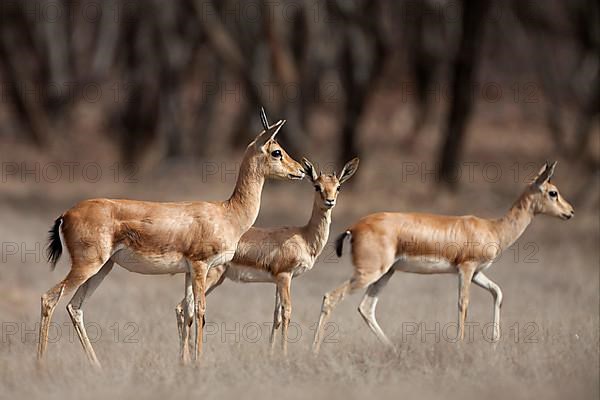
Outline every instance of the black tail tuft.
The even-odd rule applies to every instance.
[[[60,237],[60,227],[63,220],[62,216],[55,220],[53,227],[49,231],[49,240],[47,248],[47,258],[51,265],[52,271],[56,266],[56,264],[62,254],[62,245]]]
[[[343,243],[346,238],[346,237],[351,235],[351,232],[348,230],[338,236],[335,243],[336,243],[336,253],[338,257],[342,257]]]

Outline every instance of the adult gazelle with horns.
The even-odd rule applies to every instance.
[[[47,348],[49,327],[54,309],[61,298],[75,293],[66,307],[89,361],[96,366],[100,366],[85,329],[82,306],[110,271],[115,263],[130,271],[145,274],[163,274],[186,273],[191,277],[186,280],[186,290],[191,293],[195,313],[196,331],[195,360],[201,354],[203,320],[206,308],[205,299],[206,277],[211,267],[224,264],[232,259],[240,237],[253,225],[259,212],[261,195],[265,179],[274,178],[302,180],[304,176],[304,167],[291,158],[275,139],[285,120],[269,126],[264,110],[260,110],[264,130],[246,147],[233,194],[228,200],[211,202],[198,201],[167,203],[127,200],[95,199],[82,201],[58,217],[50,231],[49,260],[55,267],[65,245],[71,258],[71,266],[68,275],[41,297],[41,317],[38,359],[43,360]]]

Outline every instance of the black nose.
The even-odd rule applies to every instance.
[[[326,199],[325,202],[328,205],[333,205],[335,203],[335,199]]]
[[[567,220],[572,219],[574,215],[574,211],[573,210],[569,213],[566,213],[562,214],[562,217]]]

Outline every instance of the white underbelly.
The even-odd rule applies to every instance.
[[[478,267],[476,271],[477,272],[482,272],[486,270],[491,266],[493,262],[489,262],[484,264],[483,264]]]
[[[212,268],[221,265],[228,264],[233,258],[235,253],[235,249],[231,249],[233,250],[228,250],[221,253],[215,254],[214,256],[210,257],[207,259],[205,261],[209,268]]]
[[[227,270],[226,274],[227,278],[233,281],[240,282],[274,282],[272,275],[268,272],[263,270],[250,267],[233,264],[230,264]]]
[[[312,265],[311,266],[304,264],[302,264],[293,269],[292,273],[292,277],[297,277],[303,274],[307,271],[311,269]]]
[[[397,260],[394,266],[396,270],[405,272],[423,274],[457,273],[457,267],[446,259],[432,256],[433,257],[417,256],[403,256]]]
[[[126,247],[116,251],[111,258],[122,267],[132,272],[143,274],[171,274],[188,272],[188,263],[186,258],[180,253],[173,252],[162,254],[144,254],[138,253]]]

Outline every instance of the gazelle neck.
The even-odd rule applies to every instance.
[[[501,218],[494,221],[499,239],[500,250],[504,250],[512,245],[523,233],[528,226],[532,222],[534,215],[532,197],[526,192],[519,197],[505,215]]]
[[[304,228],[304,233],[306,241],[309,247],[309,251],[314,258],[320,253],[327,242],[330,228],[332,208],[326,209],[321,206],[322,200],[319,194],[316,194],[313,206],[311,217],[308,223]]]
[[[231,196],[225,203],[228,210],[233,217],[237,220],[241,233],[247,231],[254,223],[258,215],[260,207],[261,195],[265,179],[264,175],[259,170],[257,159],[249,148],[245,154],[240,167],[235,187]]]

